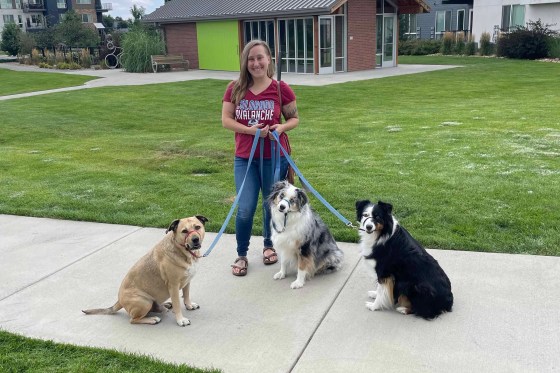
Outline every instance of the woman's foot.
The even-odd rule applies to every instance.
[[[231,265],[232,269],[232,274],[235,276],[244,276],[247,274],[248,262],[247,257],[243,256],[239,256],[235,261],[233,265]]]
[[[263,263],[266,265],[274,264],[278,261],[278,257],[276,252],[274,248],[266,248],[266,246],[263,250]]]

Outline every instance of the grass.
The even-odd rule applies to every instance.
[[[38,91],[54,89],[71,86],[76,86],[81,85],[90,80],[95,79],[95,77],[82,76],[78,75],[60,74],[45,72],[28,72],[12,71],[4,68],[0,68],[0,80],[3,84],[0,84],[0,96],[12,95],[17,94]]]
[[[550,255],[560,255],[560,199],[560,124],[553,108],[560,106],[560,94],[552,77],[560,73],[560,65],[538,62],[480,58],[429,57],[401,58],[400,62],[465,64],[464,68],[319,87],[295,86],[302,124],[290,135],[295,161],[313,186],[346,217],[354,220],[354,202],[360,198],[381,199],[393,203],[396,216],[427,248]],[[0,102],[0,111],[8,114],[0,125],[1,213],[162,227],[177,217],[199,213],[211,218],[207,229],[216,233],[224,220],[234,195],[232,170],[233,134],[222,128],[220,121],[221,99],[227,82],[207,80],[134,87],[111,87],[46,95]],[[345,227],[313,198],[312,205],[319,211],[339,241],[357,242],[357,233]],[[260,235],[261,216],[257,213],[253,234]],[[227,231],[233,232],[233,221]]]
[[[91,372],[118,373],[128,372],[159,373],[171,372],[176,373],[182,372],[187,373],[220,372],[220,370],[200,369],[192,368],[183,364],[179,365],[168,364],[151,357],[142,355],[120,353],[114,350],[80,347],[35,339],[26,338],[0,330],[0,372],[35,372],[39,373],[50,372],[78,372],[87,373]]]

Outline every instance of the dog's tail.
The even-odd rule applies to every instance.
[[[112,307],[107,308],[93,309],[83,310],[81,311],[87,315],[94,314],[96,314],[109,315],[114,314],[118,311],[124,307],[117,301]]]
[[[344,253],[335,244],[334,247],[326,257],[324,258],[320,268],[317,272],[318,273],[328,274],[329,273],[340,270],[342,268],[344,257]]]

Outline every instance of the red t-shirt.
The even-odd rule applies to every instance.
[[[253,94],[250,90],[247,90],[246,95],[236,107],[235,112],[235,120],[240,123],[247,126],[249,121],[253,118],[257,119],[260,124],[271,125],[280,123],[281,109],[278,94],[277,80],[272,80],[270,86],[258,95]],[[249,158],[254,136],[249,134],[243,134],[235,132],[235,139],[236,147],[235,156],[243,158]],[[281,81],[280,86],[282,97],[282,104],[286,105],[296,99],[294,92],[285,82]],[[264,141],[264,158],[271,158],[271,140],[267,137]],[[223,98],[224,102],[231,102],[231,95],[234,83],[230,83],[227,88]],[[282,146],[287,150],[288,141],[287,134],[284,133],[280,138]],[[260,140],[256,150],[256,155],[260,154]]]

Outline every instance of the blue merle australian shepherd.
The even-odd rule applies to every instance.
[[[378,281],[377,291],[368,291],[370,298],[375,298],[375,302],[367,302],[366,307],[371,310],[394,309],[404,314],[415,314],[425,319],[432,319],[444,312],[450,312],[453,304],[453,297],[450,280],[438,263],[410,234],[405,228],[401,226],[392,214],[392,205],[379,201],[376,205],[368,200],[356,201],[357,219],[360,223],[360,243],[361,253],[367,265],[374,268]]]
[[[308,202],[308,198],[304,190],[297,188],[286,181],[280,181],[275,184],[268,200],[271,212],[271,228],[274,247],[278,250],[281,264],[280,271],[274,275],[274,279],[282,279],[286,277],[286,273],[297,265],[297,279],[290,284],[293,290],[304,286],[306,278],[310,278],[319,273],[330,272],[340,269],[343,261],[343,253],[338,247],[327,227],[317,214],[312,210]]]

